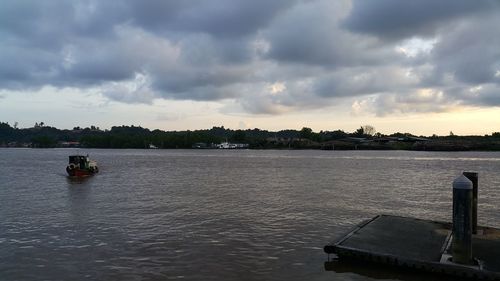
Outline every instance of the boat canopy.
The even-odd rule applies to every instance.
[[[79,163],[83,161],[83,162],[88,160],[86,156],[76,155],[71,155],[73,156],[69,156],[69,163]]]

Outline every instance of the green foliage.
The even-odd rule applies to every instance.
[[[42,136],[37,136],[32,138],[31,140],[32,144],[32,147],[39,148],[51,148],[56,147],[57,142],[52,137],[44,135],[40,135]]]
[[[12,135],[15,129],[11,127],[8,123],[0,122],[0,140],[4,140],[4,141],[8,139],[8,137]]]
[[[300,131],[300,138],[307,139],[311,139],[313,134],[313,133],[312,129],[307,127],[303,127]]]
[[[391,149],[398,150],[411,150],[413,144],[408,142],[395,142],[395,143],[391,145]]]
[[[365,125],[361,127],[363,130],[363,134],[367,136],[371,136],[375,135],[376,132],[374,127],[370,125]]]
[[[370,125],[363,125],[365,126],[360,126],[356,131],[351,134],[351,136],[356,137],[365,137],[365,138],[374,136],[376,132],[374,127]]]
[[[488,136],[446,136],[440,137],[435,135],[427,141],[417,140],[409,133],[397,133],[391,134],[392,140],[380,140],[376,138],[369,138],[374,131],[364,125],[351,134],[341,130],[313,132],[312,128],[304,127],[300,130],[283,130],[275,132],[259,129],[233,130],[222,127],[214,127],[210,129],[191,131],[173,131],[151,130],[137,126],[116,126],[104,131],[95,126],[84,128],[78,126],[70,130],[61,130],[48,126],[43,122],[36,123],[36,127],[28,128],[16,128],[4,122],[0,122],[0,146],[19,146],[31,144],[32,147],[56,147],[60,141],[79,141],[84,147],[95,148],[148,148],[151,144],[159,148],[191,148],[196,143],[203,143],[208,147],[226,141],[249,144],[250,148],[267,149],[326,149],[335,147],[335,149],[390,149],[423,150],[500,150],[500,132],[495,132]],[[348,138],[350,136],[356,136],[368,138],[366,142],[360,143]],[[375,136],[382,137],[382,134],[374,133]]]
[[[328,132],[322,132],[322,136],[325,141],[332,140],[337,140],[346,138],[348,135],[347,133],[341,130],[334,130],[336,131]]]
[[[361,127],[357,129],[352,135],[355,137],[363,137],[365,136],[363,127]]]
[[[244,143],[246,140],[246,133],[242,130],[236,130],[232,135],[230,139],[233,142],[240,143]]]

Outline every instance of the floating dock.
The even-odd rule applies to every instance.
[[[465,265],[452,262],[451,248],[452,242],[452,224],[450,223],[387,215],[379,215],[358,225],[346,235],[334,242],[325,246],[324,251],[329,254],[335,254],[342,259],[343,257],[358,260],[363,260],[426,271],[446,274],[461,277],[488,280],[500,280],[500,229],[485,227],[477,227],[477,234],[472,235],[472,252],[474,259],[474,265]]]

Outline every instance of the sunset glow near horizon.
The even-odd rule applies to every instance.
[[[339,129],[350,133],[363,125],[371,125],[380,133],[408,132],[417,135],[482,135],[500,131],[500,7],[499,1],[425,0],[410,3],[396,0],[364,1],[358,0],[326,1],[262,0],[244,1],[224,0],[202,1],[62,1],[3,1],[0,15],[0,122],[18,123],[19,127],[31,127],[36,122],[67,129],[94,125],[104,129],[121,125],[133,125],[162,130],[194,130],[222,126],[233,129],[259,128],[272,131],[310,127],[315,131]]]

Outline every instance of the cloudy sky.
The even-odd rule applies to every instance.
[[[200,129],[223,125],[230,128],[258,128],[274,130],[307,126],[316,131],[340,129],[350,131],[369,123],[382,133],[409,132],[420,134],[485,134],[500,130],[500,1],[440,0],[401,1],[397,0],[364,1],[360,0],[184,0],[44,1],[2,0],[0,15],[0,122],[19,123],[19,127],[29,127],[40,121],[59,128],[95,125],[105,129],[115,125],[136,125],[167,130]]]

